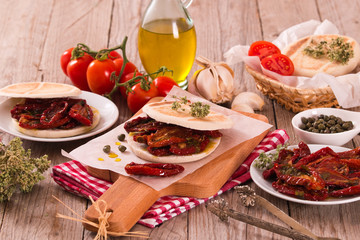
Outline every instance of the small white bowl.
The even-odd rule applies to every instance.
[[[292,124],[295,132],[298,137],[303,141],[309,144],[319,144],[341,146],[348,142],[358,134],[360,133],[360,123],[359,121],[360,117],[360,113],[341,109],[331,108],[318,108],[306,110],[295,115],[292,119]],[[339,133],[315,133],[303,130],[299,128],[300,124],[302,123],[301,120],[302,117],[317,117],[322,114],[327,115],[333,115],[340,118],[344,121],[352,121],[353,125],[353,129]]]

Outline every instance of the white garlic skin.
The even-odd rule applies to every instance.
[[[241,92],[235,97],[231,105],[231,109],[235,110],[236,109],[240,108],[244,108],[244,104],[249,106],[251,109],[256,110],[262,110],[263,107],[265,103],[263,99],[257,94],[253,92]]]
[[[244,103],[237,103],[239,104],[232,105],[231,109],[235,111],[243,112],[254,113],[254,112],[253,108],[248,105]]]

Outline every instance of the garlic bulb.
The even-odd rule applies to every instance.
[[[249,109],[250,108],[253,110],[262,110],[263,107],[265,103],[263,99],[260,96],[253,92],[242,92],[235,97],[231,105],[231,109],[234,110],[240,111],[251,112]],[[247,107],[243,105],[247,105],[249,107]]]
[[[234,73],[232,69],[224,62],[220,62],[216,63],[212,62],[204,57],[200,57],[202,56],[196,58],[195,62],[204,68],[200,70],[196,71],[190,82],[189,87],[189,91],[194,93],[194,92],[199,94],[206,99],[212,102],[217,103],[223,103],[231,101],[234,95]]]

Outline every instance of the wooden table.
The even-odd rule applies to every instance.
[[[60,0],[36,0],[32,1],[20,0],[2,0],[0,7],[0,52],[0,87],[19,82],[36,81],[48,81],[66,83],[72,83],[61,71],[59,60],[62,52],[80,42],[86,43],[94,49],[99,49],[120,44],[125,36],[129,37],[127,48],[128,58],[141,67],[137,49],[137,33],[142,14],[149,1],[131,0]],[[360,1],[346,0],[305,0],[301,1],[279,0],[195,0],[188,10],[195,23],[197,35],[197,56],[202,55],[214,61],[223,61],[223,53],[233,46],[239,44],[249,44],[257,40],[273,40],[282,31],[291,26],[311,19],[320,20],[328,19],[337,25],[342,34],[348,35],[360,41],[360,25],[359,21]],[[16,193],[10,202],[0,204],[0,239],[91,239],[96,235],[83,229],[82,224],[66,220],[55,218],[56,212],[66,213],[66,209],[53,199],[52,195],[59,196],[68,206],[82,214],[89,205],[87,200],[65,192],[53,181],[48,170],[45,179],[35,186],[32,192],[28,194]],[[279,235],[233,220],[225,224],[201,205],[166,222],[153,230],[136,224],[131,231],[140,230],[148,232],[153,239],[288,239]],[[332,206],[310,206],[285,201],[267,194],[249,182],[259,195],[263,196],[317,235],[338,237],[342,239],[357,239],[360,234],[359,202]],[[60,149],[70,151],[90,139],[59,143],[42,143],[24,140],[24,148],[31,148],[34,156],[48,154],[53,166],[69,160],[60,155]],[[284,129],[289,133],[291,145],[299,142],[292,129],[290,119],[295,115],[264,96],[266,104],[261,114],[267,116],[274,129]],[[234,209],[262,219],[284,225],[264,209],[258,208],[245,208],[239,204],[237,195],[233,190],[221,195]],[[241,81],[241,90],[258,92],[252,78],[246,72],[243,65],[239,64],[233,67],[237,81]],[[132,116],[123,99],[116,99],[120,114],[118,125]],[[360,136],[345,146],[352,148],[360,145]],[[13,136],[0,131],[0,136],[6,144]],[[194,66],[189,76],[199,67]]]

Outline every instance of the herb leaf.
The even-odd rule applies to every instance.
[[[254,166],[259,169],[269,169],[273,167],[274,163],[278,158],[279,156],[279,152],[287,147],[287,145],[278,145],[274,153],[267,153],[263,152],[259,154],[259,157],[255,160],[255,164]]]
[[[305,48],[304,48],[303,52],[308,55],[315,58],[320,58],[324,57],[328,58],[331,62],[338,62],[342,64],[347,64],[350,59],[354,56],[354,52],[350,43],[346,43],[342,37],[339,37],[334,39],[329,43],[326,41],[321,41],[321,42],[317,44],[313,41],[311,41],[311,45],[310,45]]]
[[[192,117],[202,118],[207,116],[210,112],[210,105],[202,103],[200,101],[192,103],[188,100],[186,96],[180,98],[176,96],[171,96],[174,98],[179,100],[172,103],[172,110],[180,110],[185,111],[185,108],[182,107],[182,105],[189,105],[190,107],[190,113]]]

